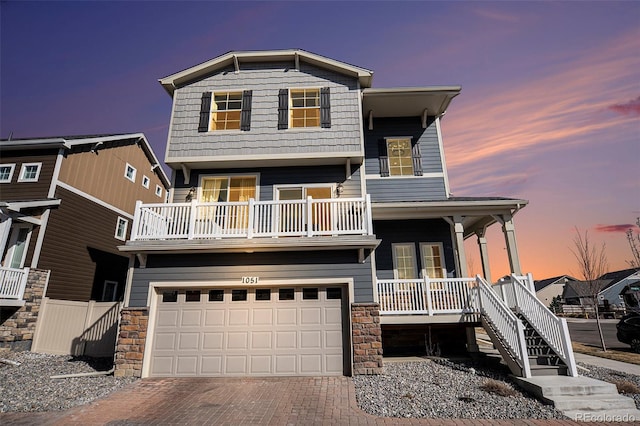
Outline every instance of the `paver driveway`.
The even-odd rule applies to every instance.
[[[289,378],[195,378],[147,379],[141,380],[93,403],[64,412],[52,413],[0,413],[0,424],[41,425],[100,424],[117,425],[140,424],[193,424],[238,425],[249,424],[272,425],[306,425],[323,424],[348,425],[371,424],[486,425],[577,425],[572,421],[519,420],[514,421],[479,420],[407,419],[375,417],[362,412],[357,406],[353,381],[346,377]]]

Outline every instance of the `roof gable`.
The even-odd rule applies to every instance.
[[[251,62],[275,62],[290,61],[298,70],[300,61],[306,62],[313,65],[357,78],[360,83],[361,87],[370,87],[373,75],[372,71],[299,49],[292,49],[288,50],[248,51],[232,51],[205,62],[160,79],[160,83],[171,96],[178,86],[183,86],[229,66],[233,66],[236,72],[241,72],[241,64]]]

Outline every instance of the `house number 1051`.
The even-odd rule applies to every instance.
[[[257,284],[259,281],[259,277],[242,277],[241,280],[242,284]]]

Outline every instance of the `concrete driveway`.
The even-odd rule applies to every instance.
[[[93,403],[64,412],[46,413],[0,413],[0,425],[122,425],[156,424],[275,425],[353,425],[376,424],[388,425],[407,424],[436,425],[578,425],[576,422],[564,420],[516,420],[504,421],[472,419],[468,420],[444,419],[407,419],[375,417],[362,412],[357,406],[353,381],[346,377],[296,377],[292,378],[220,378],[144,379]]]

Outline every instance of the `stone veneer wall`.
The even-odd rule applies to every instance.
[[[379,308],[379,304],[375,303],[352,303],[351,308],[352,332],[354,361],[353,366],[353,375],[369,375],[382,373],[382,335],[380,323]]]
[[[17,351],[27,351],[31,349],[32,343],[42,299],[48,283],[50,270],[30,269],[28,275],[23,298],[25,302],[24,306],[18,307],[4,306],[0,307],[0,348],[6,348]]]
[[[146,339],[149,313],[148,308],[123,308],[121,312],[121,318],[115,357],[115,367],[114,376],[119,377],[141,377],[142,371],[142,365]]]

